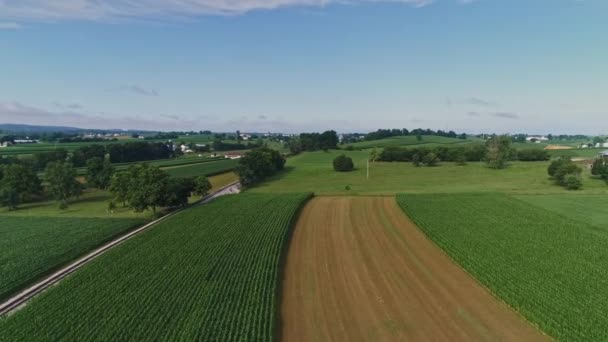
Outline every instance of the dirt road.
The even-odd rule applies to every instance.
[[[541,341],[550,340],[482,287],[425,237],[400,209],[392,197],[316,197],[305,207],[297,224],[288,254],[283,287],[281,336],[283,341]]]

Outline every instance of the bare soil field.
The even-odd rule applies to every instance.
[[[316,197],[305,207],[296,226],[287,257],[281,311],[282,324],[281,337],[283,341],[541,341],[550,339],[494,297],[426,238],[401,210],[393,197]]]
[[[543,148],[546,150],[566,150],[573,149],[575,148],[571,146],[555,145],[548,145]]]

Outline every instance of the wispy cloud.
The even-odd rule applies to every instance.
[[[72,110],[49,110],[16,102],[0,102],[0,117],[3,123],[13,123],[39,125],[57,125],[90,128],[109,129],[113,128],[126,129],[169,130],[188,130],[200,125],[199,120],[175,120],[172,115],[166,116],[161,115],[161,119],[156,120],[150,119],[150,115],[144,115],[117,113],[88,113]]]
[[[143,87],[135,85],[122,85],[120,89],[124,91],[128,92],[132,94],[146,96],[159,96],[159,94],[156,90],[152,89],[147,89]]]
[[[19,24],[15,22],[0,22],[0,30],[17,30],[22,28],[22,25]],[[1,13],[0,15],[1,17]]]
[[[270,10],[285,7],[322,7],[330,5],[349,5],[367,3],[399,3],[418,8],[432,4],[435,0],[190,0],[186,1],[182,0],[75,0],[30,0],[26,1],[0,1],[0,18],[15,20],[42,21],[73,20],[96,20],[128,18],[153,18],[169,16],[174,17],[188,17],[204,15],[234,15],[241,14],[256,10]]]
[[[467,99],[466,103],[472,105],[486,107],[497,107],[500,105],[496,102],[474,97]]]
[[[492,116],[500,118],[513,119],[517,119],[520,117],[517,113],[507,112],[496,112],[491,114]]]
[[[174,120],[179,120],[179,116],[175,115],[165,114],[161,114],[160,117],[169,119]]]

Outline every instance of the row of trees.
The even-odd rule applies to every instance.
[[[526,161],[546,161],[550,159],[550,155],[546,150],[538,149],[531,149],[517,150],[511,147],[509,138],[504,136],[497,136],[490,139],[485,144],[472,144],[465,146],[444,146],[428,147],[424,146],[416,147],[386,147],[378,156],[377,160],[390,162],[394,161],[409,162],[413,162],[416,155],[420,161],[423,157],[432,153],[441,161],[457,162],[478,161],[487,161],[489,168],[501,169],[506,167],[509,161],[515,160]]]
[[[211,189],[211,185],[206,177],[201,176],[194,179],[171,177],[164,171],[157,167],[146,164],[132,165],[127,171],[114,174],[110,180],[109,188],[114,197],[114,201],[122,203],[123,206],[128,207],[137,212],[141,212],[150,209],[155,213],[159,207],[167,207],[184,206],[188,204],[188,199],[192,193],[203,196],[207,195],[208,191]],[[110,207],[113,208],[115,202],[111,202]]]
[[[111,163],[119,163],[134,162],[170,158],[175,157],[175,148],[171,143],[155,142],[128,142],[123,144],[114,144],[108,145],[106,150],[109,155]]]
[[[261,147],[248,152],[240,159],[235,170],[239,176],[241,184],[244,186],[250,186],[254,185],[284,169],[285,161],[284,157],[277,151],[266,147]]]
[[[290,139],[289,143],[289,147],[292,154],[297,154],[303,151],[310,151],[325,150],[336,149],[339,142],[338,136],[336,132],[332,130],[321,133],[302,133],[299,137],[294,139]]]
[[[419,128],[411,130],[411,131],[405,128],[401,129],[378,129],[377,131],[366,134],[365,140],[369,141],[382,139],[397,136],[407,136],[409,135],[416,136],[433,135],[454,138],[466,139],[467,135],[464,133],[458,134],[452,130],[447,132],[440,130],[435,131],[431,129],[423,129]]]

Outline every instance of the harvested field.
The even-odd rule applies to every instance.
[[[545,336],[493,296],[446,256],[440,249],[430,242],[404,214],[393,197],[319,197],[312,200],[304,209],[296,227],[287,257],[283,289],[281,338],[285,341],[385,341],[408,340],[417,341],[432,340],[455,341],[501,340],[518,341],[549,340]]]
[[[567,150],[575,148],[571,146],[555,145],[548,145],[543,148],[546,150]]]

